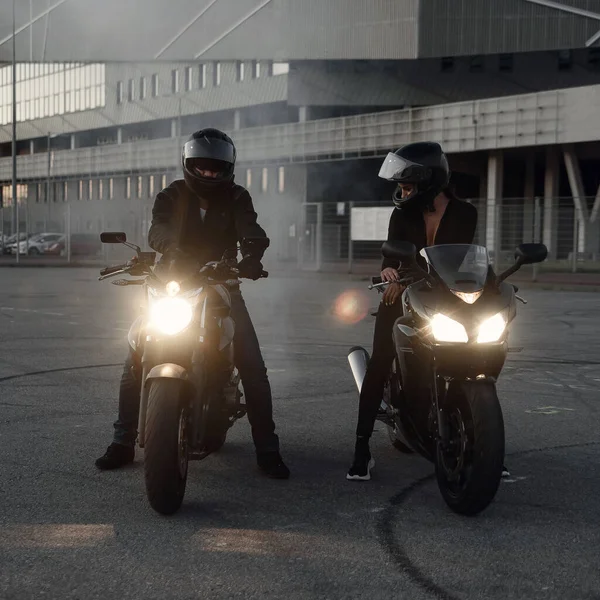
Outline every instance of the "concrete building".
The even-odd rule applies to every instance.
[[[379,3],[354,0],[252,0],[155,3],[142,18],[126,11],[109,23],[88,0],[59,3],[50,13],[36,0],[30,13],[20,12],[17,25],[18,95],[18,188],[23,226],[27,214],[28,230],[64,229],[67,214],[71,231],[96,232],[103,228],[123,227],[139,240],[147,227],[154,194],[179,173],[180,147],[189,132],[209,124],[229,131],[238,145],[237,181],[249,187],[272,242],[273,258],[314,262],[344,259],[353,251],[365,256],[377,248],[376,240],[349,238],[352,207],[387,203],[390,189],[376,177],[381,157],[401,144],[418,140],[438,140],[450,155],[457,193],[479,205],[479,238],[493,253],[510,252],[519,241],[537,239],[547,244],[554,258],[567,258],[575,248],[581,257],[596,257],[599,250],[598,223],[600,172],[600,15],[590,0],[452,0],[387,0]],[[11,69],[0,66],[0,170],[5,232],[14,226],[11,182]],[[0,8],[0,59],[12,59],[5,10]],[[26,59],[59,61],[50,65],[25,64]],[[112,0],[101,4],[108,11]]]

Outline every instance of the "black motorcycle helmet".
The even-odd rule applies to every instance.
[[[233,180],[236,157],[236,149],[234,143],[228,135],[218,129],[206,128],[192,134],[184,145],[182,153],[182,163],[184,178],[188,186],[195,192],[200,195],[217,192],[229,186]],[[217,177],[206,177],[199,173],[205,170],[217,172]]]
[[[424,210],[434,211],[433,203],[438,194],[449,184],[450,172],[447,159],[440,145],[434,142],[417,142],[403,146],[394,152],[388,154],[381,167],[379,177],[391,181],[413,185],[415,189],[406,197],[402,199],[402,191],[399,184],[392,196],[394,204],[397,208],[410,207],[418,207]]]

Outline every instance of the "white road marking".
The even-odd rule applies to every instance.
[[[41,310],[33,309],[28,309],[9,307],[0,307],[0,310],[7,311],[12,311],[38,314],[46,316],[64,316],[64,313],[59,313]]]
[[[524,412],[531,414],[541,414],[548,415],[557,414],[561,412],[574,411],[576,409],[569,408],[550,406],[543,407],[538,407],[534,409],[527,410]]]

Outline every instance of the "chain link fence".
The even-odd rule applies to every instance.
[[[98,235],[103,231],[125,231],[129,240],[147,249],[147,233],[150,227],[153,198],[147,185],[132,176],[123,195],[117,197],[115,191],[101,202],[85,200],[64,203],[61,196],[55,196],[50,203],[34,201],[30,190],[20,200],[20,261],[40,260],[76,263],[104,263],[130,256],[131,251],[121,246],[103,246]],[[499,270],[512,264],[515,248],[522,242],[543,242],[549,249],[549,259],[540,265],[522,270],[534,277],[541,272],[600,272],[600,223],[594,211],[589,209],[594,203],[594,198],[582,199],[578,210],[572,198],[558,198],[505,199],[491,210],[485,198],[468,200],[478,209],[478,222],[474,242],[487,247],[495,267]],[[389,219],[393,209],[388,202],[366,204],[358,202],[320,202],[297,204],[295,222],[290,222],[288,209],[285,223],[274,214],[268,215],[271,235],[287,236],[285,257],[287,264],[303,270],[356,273],[371,273],[379,271],[381,243],[386,239]],[[2,261],[16,260],[16,244],[12,206],[4,206],[0,211],[2,250]],[[98,180],[90,180],[88,192],[92,195],[102,194]],[[140,185],[134,194],[129,186]],[[162,186],[167,176],[158,176]]]
[[[549,252],[548,260],[540,265],[523,269],[534,277],[541,272],[600,272],[600,223],[593,211],[577,209],[572,197],[547,199],[541,198],[525,199],[521,198],[503,199],[500,205],[489,208],[486,199],[473,199],[469,200],[478,210],[478,221],[474,242],[487,247],[497,271],[513,264],[515,248],[522,242],[539,242],[547,245]],[[379,271],[381,243],[386,239],[389,220],[393,208],[387,202],[380,205],[348,202],[310,203],[303,204],[297,229],[297,266],[304,270],[335,271],[354,273],[371,273]],[[581,200],[581,207],[593,206],[594,198]]]

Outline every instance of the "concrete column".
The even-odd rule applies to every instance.
[[[578,221],[578,234],[577,253],[594,252],[597,248],[597,239],[594,239],[592,235],[588,235],[589,213],[581,173],[579,162],[573,146],[569,144],[564,146],[563,151],[564,159],[574,204],[575,214]]]
[[[304,122],[310,119],[310,114],[309,116],[310,111],[308,106],[300,106],[299,109],[299,122]]]
[[[543,223],[542,239],[548,250],[549,259],[555,260],[557,255],[558,208],[559,164],[557,148],[553,146],[546,148],[546,161],[544,183],[544,200]]]
[[[176,119],[172,119],[171,122],[171,137],[175,138],[178,137],[178,120]]]
[[[77,145],[76,140],[76,135],[74,134],[73,133],[70,137],[70,149],[72,150],[76,149]]]
[[[502,203],[503,187],[503,160],[504,156],[502,151],[491,151],[488,158],[486,216],[486,246],[493,257],[493,265],[499,266],[499,258],[501,237],[500,226],[500,208]]]
[[[481,171],[479,182],[479,195],[477,207],[478,209],[478,226],[476,243],[483,246],[486,246],[486,209],[487,187],[487,169]]]
[[[117,129],[117,144],[122,144],[122,128],[120,127],[118,128]]]
[[[29,145],[29,152],[30,154],[34,154],[34,140],[30,140]]]
[[[535,199],[535,154],[531,152],[526,155],[526,169],[524,186],[523,229],[522,241],[526,243],[533,241],[534,225]]]
[[[234,130],[239,130],[241,127],[241,111],[237,108],[234,112],[234,127],[233,125]]]

